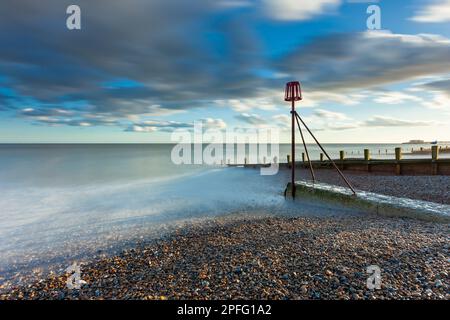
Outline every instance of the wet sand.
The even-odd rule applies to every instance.
[[[150,244],[125,251],[117,256],[95,260],[81,267],[81,279],[87,282],[79,290],[69,290],[66,285],[67,276],[63,273],[51,275],[28,286],[19,287],[0,293],[0,299],[449,299],[450,241],[449,225],[423,222],[407,219],[385,218],[367,215],[359,217],[318,217],[241,219],[233,221],[218,218],[200,226],[186,227],[165,238]],[[381,290],[371,290],[367,288],[367,266],[376,265],[381,268]]]

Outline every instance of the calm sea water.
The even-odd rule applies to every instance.
[[[306,202],[300,206],[284,201],[283,192],[287,179],[286,172],[273,176],[261,176],[258,170],[191,165],[174,165],[170,159],[172,145],[145,144],[141,145],[0,145],[0,275],[35,266],[52,264],[56,261],[72,261],[101,250],[107,250],[139,239],[157,236],[174,225],[238,212],[269,214],[334,214],[347,209]],[[345,150],[350,158],[361,156],[366,145],[325,145],[332,157],[338,157],[339,150]],[[370,145],[374,157],[393,157],[395,145]],[[281,145],[280,150],[280,161],[291,151],[289,145]],[[320,153],[318,149],[311,147],[312,158],[317,159]],[[297,152],[302,152],[300,145]],[[421,146],[407,146],[417,148]]]

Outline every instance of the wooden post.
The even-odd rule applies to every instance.
[[[400,162],[402,158],[402,149],[400,147],[396,147],[398,148],[395,148],[395,157],[396,161],[395,170],[396,175],[401,175],[401,164]]]
[[[438,173],[438,165],[437,161],[439,158],[439,151],[438,146],[433,146],[431,147],[432,153],[432,175],[437,175]]]
[[[320,161],[323,162],[324,158],[324,154],[322,153],[320,153]]]
[[[302,162],[305,162],[305,153],[302,153]]]
[[[368,149],[364,149],[364,160],[367,161],[367,171],[370,172],[370,150]]]
[[[244,161],[244,165],[247,165],[247,158],[245,156]]]
[[[438,160],[439,156],[439,151],[438,146],[432,146],[432,160]]]
[[[291,160],[290,155],[287,155],[287,163],[289,168],[291,168]]]
[[[396,161],[400,161],[402,158],[402,150],[399,146],[398,148],[395,148],[395,155]]]
[[[344,163],[345,157],[345,153],[344,151],[340,151],[339,154],[340,154],[341,170],[344,170],[345,168]]]
[[[370,159],[370,150],[368,149],[364,149],[364,160],[369,161]]]

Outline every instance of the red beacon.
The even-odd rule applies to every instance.
[[[295,166],[296,162],[295,155],[295,126],[296,116],[295,105],[295,101],[299,101],[303,99],[302,98],[300,84],[298,81],[294,81],[286,83],[285,96],[285,101],[289,101],[292,102],[291,116],[292,118],[292,132],[291,139],[292,137],[291,148],[291,155],[292,159],[291,170],[292,170],[291,177],[291,181],[292,195],[295,199]]]
[[[286,84],[285,95],[285,101],[298,101],[302,100],[302,96],[300,84],[298,81],[292,81],[294,82],[289,82]]]
[[[300,123],[305,127],[308,132],[334,167],[355,196],[356,192],[340,170],[316,138],[295,109],[295,102],[302,100],[302,96],[300,82],[296,81],[291,81],[286,84],[285,95],[285,101],[288,101],[292,103],[291,110],[291,127],[292,131],[291,154],[292,159],[290,165],[292,171],[291,176],[291,187],[292,197],[295,198],[296,189],[295,180],[295,170],[296,164],[295,153],[296,149],[295,136],[295,125],[297,124],[302,140],[313,183],[316,181],[312,163],[308,152],[307,145],[305,141]],[[287,194],[287,187],[285,194]]]

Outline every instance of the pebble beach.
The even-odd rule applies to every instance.
[[[26,274],[18,273],[19,282],[9,281],[0,284],[0,300],[31,299],[219,299],[441,299],[450,299],[450,224],[378,216],[364,213],[324,215],[319,212],[304,216],[298,216],[261,210],[257,212],[237,212],[176,227],[160,237],[139,242],[117,253],[94,255],[88,259],[73,261],[80,264],[80,279],[83,283],[80,289],[69,289],[67,285],[68,276],[64,267],[53,267],[50,274],[39,271]],[[357,189],[447,204],[450,198],[449,177],[398,177],[346,172],[347,177]],[[377,266],[381,271],[381,288],[369,289],[367,284],[369,266]],[[320,170],[315,173],[320,181],[342,185],[342,181],[328,170]],[[308,171],[299,170],[299,178],[307,179]]]
[[[81,266],[81,279],[86,282],[79,290],[66,288],[67,275],[56,273],[25,286],[16,287],[0,294],[0,299],[345,299],[449,299],[450,242],[448,225],[401,219],[363,216],[359,218],[339,217],[315,218],[310,217],[243,219],[233,221],[217,219],[201,226],[186,227],[152,244],[125,250],[121,254],[93,261]],[[378,265],[381,270],[381,289],[367,289],[367,266]]]

